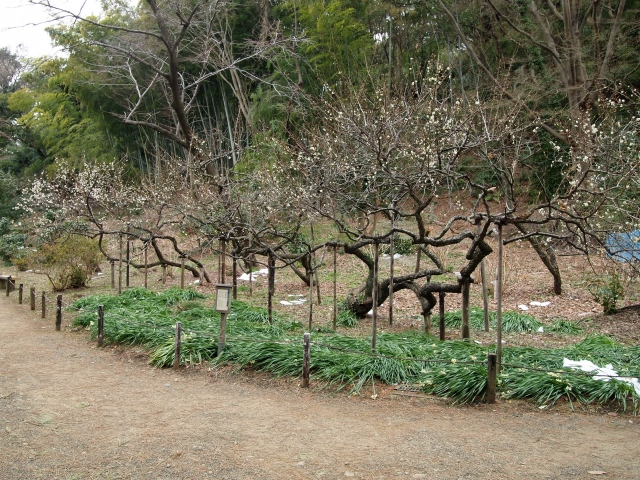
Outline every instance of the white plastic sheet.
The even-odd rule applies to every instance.
[[[613,380],[619,381],[633,385],[636,395],[640,397],[640,383],[637,378],[627,377],[619,377],[617,372],[613,369],[613,365],[609,364],[604,367],[599,367],[592,362],[587,360],[581,360],[575,361],[565,358],[563,362],[563,367],[570,368],[587,372],[593,372],[597,373],[593,377],[594,380],[608,381]]]

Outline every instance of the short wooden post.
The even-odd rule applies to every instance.
[[[312,330],[313,314],[313,300],[314,278],[314,273],[312,269],[310,269],[308,273],[309,283],[309,301],[308,324],[308,330],[310,331]],[[310,255],[309,257],[310,268],[312,264],[312,259]]]
[[[469,300],[470,290],[470,278],[468,277],[461,278],[462,309],[462,320],[461,335],[462,339],[470,339],[470,304]]]
[[[181,256],[181,268],[180,287],[182,289],[184,289],[185,281],[185,257],[183,256]]]
[[[337,246],[334,246],[333,251],[333,316],[332,320],[333,322],[333,329],[336,330],[337,326]]]
[[[389,294],[389,325],[392,326],[393,324],[393,315],[394,283],[394,275],[395,237],[395,233],[393,233],[390,238],[390,261]],[[395,216],[392,226],[392,228],[395,228]]]
[[[486,274],[485,261],[483,257],[480,265],[482,288],[483,301],[484,317],[484,326],[485,332],[489,332],[490,328],[489,321],[489,309],[488,294]],[[479,215],[477,218],[477,227],[478,234],[482,233],[481,217]]]
[[[144,248],[144,289],[148,288],[148,246],[147,244]]]
[[[443,341],[445,340],[445,300],[446,292],[439,292],[439,328],[440,340]]]
[[[497,355],[493,353],[488,353],[487,384],[487,403],[492,404],[496,402],[497,373]]]
[[[8,276],[6,280],[6,296],[8,297],[10,293],[11,289],[11,276]]]
[[[425,314],[424,317],[424,331],[426,334],[430,334],[431,330],[431,314]]]
[[[253,293],[253,262],[251,257],[249,257],[249,296],[252,297]]]
[[[179,369],[180,365],[181,349],[181,338],[182,326],[181,322],[177,322],[175,328],[175,344],[173,369]]]
[[[301,388],[309,388],[310,370],[310,333],[304,333],[303,340],[303,362],[302,379]]]
[[[130,288],[130,238],[128,234],[127,236],[126,249],[126,284],[125,282],[126,288]]]
[[[495,290],[497,298],[496,320],[497,324],[496,338],[497,346],[496,344],[497,366],[498,370],[501,370],[502,347],[502,297],[503,275],[503,240],[502,229],[503,231],[502,223],[498,222],[497,226],[498,232],[498,241],[497,254],[498,258],[497,277]]]
[[[35,311],[35,302],[36,304],[35,291],[36,291],[35,287],[30,287],[30,310]]]
[[[166,264],[163,264],[162,267],[162,284],[165,285],[166,285],[167,273],[167,268]]]
[[[421,258],[422,250],[420,245],[418,245],[418,248],[416,258],[415,273],[418,273],[420,270]]]
[[[122,293],[122,271],[123,249],[123,243],[122,234],[120,234],[119,237],[119,258],[118,263],[119,261],[118,274],[118,294]]]
[[[379,256],[379,245],[377,239],[374,242],[374,257],[373,276],[372,299],[372,333],[371,346],[372,352],[376,352],[377,330],[377,313],[378,291],[378,278]]]
[[[220,322],[220,329],[218,342],[217,349],[217,356],[221,355],[224,349],[226,342],[226,333],[227,317],[227,313],[221,311]]]
[[[104,309],[103,305],[99,305],[98,308],[98,323],[97,346],[102,348],[103,344],[104,322]]]
[[[268,258],[268,319],[269,323],[272,323],[273,299],[275,287],[275,256],[272,251],[269,251]]]
[[[24,286],[21,282],[19,285],[18,303],[21,304],[23,303],[23,294]]]
[[[115,260],[110,260],[111,270],[111,288],[114,289],[115,289]]]
[[[238,260],[235,254],[234,253],[233,258],[232,277],[233,275],[232,283],[233,299],[237,301],[237,266]]]
[[[46,318],[46,295],[44,291],[43,291],[41,295],[41,318]]]
[[[56,332],[61,330],[62,318],[62,296],[60,293],[57,297],[56,318],[55,328]]]

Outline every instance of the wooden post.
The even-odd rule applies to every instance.
[[[237,266],[238,260],[235,254],[233,255],[232,276],[233,274],[232,285],[233,299],[237,301]],[[202,282],[204,280],[201,280],[201,284]]]
[[[166,285],[167,273],[167,266],[168,265],[164,264],[162,266],[162,284],[165,285]]]
[[[181,322],[177,322],[175,328],[175,339],[174,358],[173,369],[179,369],[180,365],[181,349],[181,338],[182,326]]]
[[[309,280],[309,301],[308,324],[308,330],[310,331],[312,330],[313,316],[313,299],[314,279],[314,275],[313,270],[309,270],[308,276]],[[311,258],[309,258],[310,264],[311,267]]]
[[[462,309],[462,320],[461,335],[462,339],[470,339],[470,304],[469,300],[470,290],[470,277],[465,277],[461,279]]]
[[[222,353],[226,343],[226,333],[227,313],[221,311],[220,323],[220,327],[219,338],[217,348],[217,356],[220,356]]]
[[[249,296],[252,297],[253,293],[253,262],[251,256],[250,256],[248,261],[249,263]]]
[[[21,284],[19,284],[18,298],[18,303],[21,304],[23,303],[23,294],[24,286],[21,282]]]
[[[421,245],[418,245],[418,249],[416,257],[416,261],[415,272],[416,273],[420,271],[421,258],[422,250]]]
[[[394,286],[394,273],[395,237],[395,233],[393,233],[390,238],[390,274],[389,297],[389,326],[393,325],[393,302],[394,294],[393,290]],[[395,229],[395,219],[392,226]]]
[[[321,306],[321,295],[319,277],[318,271],[319,267],[316,262],[315,250],[310,256],[309,263],[311,270],[311,275],[315,275],[315,283],[317,291],[316,292],[317,304]],[[315,248],[315,237],[313,223],[314,222],[310,222],[311,246],[311,248]]]
[[[60,331],[61,329],[62,317],[62,295],[58,293],[57,297],[56,318],[55,330]]]
[[[333,329],[336,330],[337,326],[337,246],[334,246],[333,253],[333,316],[332,320],[333,322]]]
[[[30,287],[30,310],[34,311],[36,307],[35,306],[36,300],[35,295],[35,291],[36,291],[35,287]]]
[[[182,289],[184,289],[185,281],[185,257],[183,256],[181,256],[181,268],[180,287]]]
[[[302,379],[301,388],[309,388],[310,370],[310,333],[304,333],[303,340],[303,362]]]
[[[496,318],[497,326],[496,339],[497,343],[496,347],[497,363],[497,368],[499,372],[501,369],[502,341],[502,301],[503,269],[503,247],[502,228],[502,224],[500,221],[497,225],[498,233],[498,249],[497,254],[498,258],[497,277],[496,284],[497,306]]]
[[[144,248],[144,289],[148,288],[148,243]]]
[[[6,295],[8,298],[11,290],[11,276],[8,276],[6,280]]]
[[[379,246],[377,238],[374,243],[374,259],[373,278],[372,301],[372,335],[371,346],[372,352],[376,352],[377,328],[377,313],[378,291],[378,276],[379,254]]]
[[[439,292],[439,328],[440,340],[443,341],[445,340],[445,300],[446,292]]]
[[[99,305],[98,308],[98,326],[97,343],[97,347],[102,347],[103,345],[104,323],[104,309],[103,305]]]
[[[111,270],[111,288],[114,289],[115,289],[115,262],[114,260],[110,260]]]
[[[275,287],[274,285],[275,281],[275,257],[272,251],[269,251],[268,258],[268,319],[269,323],[272,323],[273,299]]]
[[[122,267],[123,247],[123,243],[122,234],[119,234],[119,264],[118,271],[119,269],[118,277],[119,275],[118,282],[118,294],[122,294]]]
[[[44,290],[41,295],[41,318],[46,318],[46,296]]]
[[[130,287],[130,240],[129,235],[127,235],[126,250],[126,282],[125,284],[127,289]]]
[[[486,273],[484,257],[481,261],[480,266],[481,275],[482,289],[484,316],[484,324],[485,332],[489,332],[490,328],[489,321],[489,314],[488,291],[486,281]],[[477,216],[477,221],[478,229],[477,227],[478,234],[482,232],[481,220],[481,216]]]
[[[492,404],[496,402],[497,373],[497,355],[492,353],[488,353],[487,384],[487,403]]]

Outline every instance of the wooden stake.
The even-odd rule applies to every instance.
[[[378,291],[378,280],[379,250],[379,246],[377,240],[374,243],[374,259],[373,278],[372,301],[372,337],[371,344],[372,352],[376,352],[377,328],[377,313]]]
[[[485,332],[489,332],[490,327],[489,322],[489,307],[488,292],[486,280],[486,276],[485,261],[483,257],[480,265],[482,288],[483,303],[484,315],[484,324]],[[482,233],[481,218],[478,218],[478,233]]]
[[[439,292],[439,328],[440,340],[443,341],[445,340],[445,300],[446,292]]]
[[[462,320],[461,335],[462,339],[470,339],[470,304],[469,300],[470,290],[470,281],[469,277],[465,277],[461,279],[462,309]]]
[[[8,276],[6,280],[6,295],[8,298],[11,290],[11,276]]]
[[[21,282],[21,284],[19,284],[19,288],[18,303],[21,304],[23,303],[23,294],[24,286]]]
[[[416,257],[416,261],[415,272],[416,273],[420,271],[420,267],[421,261],[422,250],[420,245],[418,245],[418,249]]]
[[[275,257],[272,251],[269,251],[268,258],[268,319],[269,323],[272,323],[273,303],[273,299],[275,287]]]
[[[314,275],[313,270],[310,270],[308,275],[309,281],[309,301],[308,324],[308,330],[312,332],[313,314],[313,299],[314,279]],[[309,258],[310,265],[311,267],[311,258]]]
[[[166,264],[163,264],[162,267],[162,284],[165,285],[166,285],[167,273],[167,268]]]
[[[125,284],[127,289],[130,287],[130,239],[128,235],[127,234],[126,251],[126,282]]]
[[[102,347],[103,345],[104,320],[104,309],[103,305],[99,305],[98,308],[98,328],[97,343],[97,347]]]
[[[497,368],[499,372],[501,369],[502,341],[502,306],[503,264],[503,248],[502,227],[502,223],[497,223],[498,237],[498,249],[497,254],[498,258],[497,277],[496,284],[497,306],[496,318],[497,326],[496,339],[497,343],[496,347],[497,363]]]
[[[185,281],[185,257],[183,256],[181,256],[181,268],[180,287],[182,289],[184,289]]]
[[[337,326],[337,246],[334,246],[333,251],[333,316],[332,320],[333,322],[333,329],[336,330]]]
[[[233,299],[237,301],[237,274],[238,260],[235,254],[233,256],[232,274],[233,276],[232,283]],[[204,280],[201,280],[201,284],[202,282]]]
[[[303,340],[303,362],[302,379],[301,388],[309,388],[310,372],[310,333],[304,333]]]
[[[175,333],[174,355],[174,359],[173,368],[178,370],[180,366],[181,354],[181,338],[182,326],[181,322],[176,322]]]
[[[219,337],[217,349],[217,356],[221,355],[224,349],[226,342],[226,331],[227,317],[227,313],[221,312]]]
[[[35,291],[36,291],[35,287],[30,287],[30,310],[34,311],[36,307],[35,306],[36,300],[35,295]]]
[[[253,262],[250,256],[249,258],[249,296],[252,297],[253,293],[253,275],[252,277],[253,271]]]
[[[144,270],[144,288],[147,289],[148,287],[148,244],[147,244],[144,249],[144,265],[145,263]]]
[[[115,262],[114,260],[110,260],[111,270],[111,288],[114,289],[115,289]]]
[[[492,353],[488,353],[487,388],[487,403],[492,404],[496,402],[497,373],[497,355]]]
[[[41,299],[41,308],[42,312],[41,313],[41,318],[46,318],[46,297],[45,292],[42,292]]]
[[[122,234],[120,234],[119,237],[119,266],[118,271],[119,269],[118,288],[118,294],[122,294],[122,267],[123,247],[123,243]]]
[[[61,330],[62,316],[62,296],[60,293],[57,297],[56,318],[55,328],[56,332]]]
[[[395,237],[395,233],[392,233],[390,240],[390,275],[389,298],[389,326],[393,325],[393,314],[394,282],[394,273]],[[394,222],[393,228],[395,228],[395,220]]]
[[[425,314],[424,317],[424,331],[426,334],[430,334],[431,326],[431,315],[429,314]]]

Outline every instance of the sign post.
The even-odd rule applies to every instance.
[[[226,325],[227,315],[230,311],[232,294],[233,285],[227,284],[216,284],[216,311],[221,313],[220,324],[220,330],[217,351],[217,356],[220,356],[224,348],[226,339]]]

